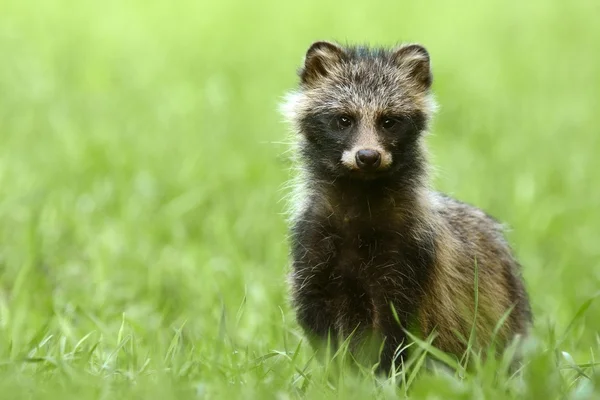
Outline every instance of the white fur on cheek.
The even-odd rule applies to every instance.
[[[341,161],[343,165],[350,169],[354,170],[358,169],[358,165],[356,163],[356,158],[355,153],[357,153],[353,150],[345,150],[342,155]]]
[[[298,109],[304,101],[304,95],[299,92],[290,92],[284,96],[284,100],[280,105],[279,110],[286,120],[293,123],[296,119],[298,115]]]
[[[390,152],[383,150],[381,152],[380,150],[381,156],[381,163],[379,168],[382,169],[388,168],[392,163],[393,160],[392,155]]]

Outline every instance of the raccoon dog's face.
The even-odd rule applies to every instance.
[[[284,110],[301,135],[301,153],[304,160],[313,171],[335,177],[346,176],[362,179],[373,179],[392,175],[411,165],[419,155],[419,138],[425,129],[435,106],[430,91],[432,77],[428,52],[420,45],[406,45],[390,50],[355,47],[344,47],[328,42],[316,42],[307,51],[304,64],[299,73],[301,80],[299,90],[289,96]]]

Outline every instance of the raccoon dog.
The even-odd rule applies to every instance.
[[[476,348],[485,349],[491,344],[498,321],[508,315],[493,340],[500,351],[513,339],[526,334],[532,319],[528,297],[521,275],[521,269],[504,237],[501,225],[481,210],[433,190],[429,187],[427,154],[423,140],[436,105],[431,94],[432,77],[429,52],[420,45],[410,44],[391,49],[348,47],[321,41],[310,45],[299,73],[300,82],[297,90],[289,94],[283,108],[295,131],[301,177],[291,227],[291,248],[292,270],[290,276],[293,304],[299,324],[315,346],[330,337],[335,342],[350,337],[350,350],[362,359],[378,361],[381,371],[388,371],[403,355],[400,349],[408,343],[407,329],[426,337],[433,333],[435,347],[461,357],[474,325]],[[371,359],[373,338],[378,358]],[[475,305],[475,282],[476,270],[478,301]]]

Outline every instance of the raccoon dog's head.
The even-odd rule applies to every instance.
[[[301,153],[303,160],[312,171],[334,177],[345,176],[363,179],[374,179],[393,175],[411,167],[421,158],[420,138],[435,107],[430,91],[432,80],[429,54],[424,47],[414,44],[400,46],[392,50],[361,47],[343,47],[333,43],[320,41],[312,44],[306,54],[303,66],[300,70],[300,89],[290,94],[284,107],[284,112],[301,135]]]

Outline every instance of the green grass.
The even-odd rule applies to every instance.
[[[593,399],[600,394],[600,301],[590,301],[600,288],[600,135],[597,118],[600,107],[599,3],[595,1],[386,2],[180,1],[9,1],[0,2],[0,390],[2,398],[278,398],[431,398],[478,398]],[[500,361],[489,361],[466,373],[426,372],[420,351],[404,372],[388,380],[377,379],[369,372],[337,368],[337,359],[319,364],[304,342],[289,306],[285,282],[287,259],[284,188],[289,176],[285,142],[288,129],[275,109],[283,94],[296,84],[295,72],[309,43],[319,38],[386,44],[409,40],[424,43],[432,54],[437,98],[441,105],[429,142],[437,170],[436,187],[485,209],[511,226],[509,237],[521,261],[536,318],[536,335],[528,346],[523,373],[510,377]]]

